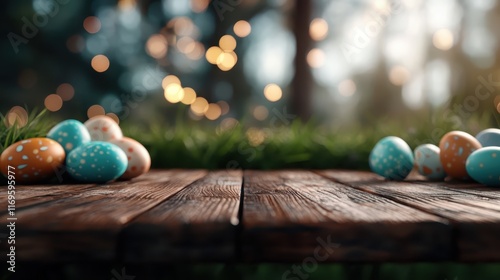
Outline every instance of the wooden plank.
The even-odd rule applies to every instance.
[[[242,172],[238,170],[212,172],[202,179],[190,185],[156,207],[142,214],[125,228],[121,236],[119,249],[125,257],[125,261],[229,261],[235,259],[237,225],[239,224],[238,213],[242,183]]]
[[[450,220],[455,232],[453,241],[457,249],[456,261],[500,261],[500,244],[498,240],[500,233],[500,198],[491,195],[500,191],[491,189],[486,196],[481,195],[480,191],[473,193],[453,190],[450,186],[444,188],[442,183],[429,182],[417,184],[406,182],[388,182],[371,173],[363,172],[324,171],[320,173],[333,180],[347,184],[364,191],[383,196],[404,204],[417,208],[421,210]]]
[[[82,260],[114,260],[116,255],[117,234],[125,224],[145,211],[149,210],[185,187],[189,184],[205,175],[206,171],[186,171],[173,170],[169,171],[152,172],[143,176],[140,180],[135,180],[111,183],[73,193],[61,193],[53,200],[26,208],[18,209],[16,213],[16,248],[19,253],[18,260],[24,261],[57,260],[71,261]],[[7,215],[0,215],[0,226],[5,226]]]
[[[244,190],[242,246],[243,259],[250,261],[302,261],[308,258],[313,258],[317,261],[368,261],[372,262],[391,261],[427,261],[446,260],[450,258],[452,249],[450,240],[451,232],[446,220],[379,196],[370,194],[329,180],[311,172],[303,171],[245,171],[244,176]]]

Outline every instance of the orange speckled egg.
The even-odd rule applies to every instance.
[[[57,142],[48,138],[32,138],[16,142],[3,151],[0,157],[0,169],[3,175],[7,177],[9,169],[14,177],[17,184],[40,182],[54,176],[59,169],[64,163],[65,157],[65,152],[62,146]]]
[[[450,176],[459,179],[468,179],[469,177],[466,168],[466,161],[470,154],[481,147],[481,145],[478,140],[469,134],[461,131],[451,131],[443,136],[439,143],[440,153],[440,160],[445,171]]]

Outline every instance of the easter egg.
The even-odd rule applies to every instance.
[[[483,147],[494,146],[500,146],[500,129],[495,128],[491,128],[482,131],[476,135],[476,139],[480,142]]]
[[[482,184],[489,186],[500,187],[500,147],[486,147],[477,150],[471,154],[467,160],[466,165],[466,169],[471,178]]]
[[[102,114],[101,116],[96,116],[91,118],[84,123],[88,130],[90,134],[92,141],[108,141],[118,139],[122,139],[123,135],[121,130],[117,123],[111,118]]]
[[[450,176],[459,179],[468,179],[469,177],[467,173],[465,165],[467,159],[470,154],[481,147],[481,145],[476,138],[467,133],[460,131],[451,131],[444,135],[440,141],[439,145],[440,151],[440,160],[445,172]]]
[[[65,152],[62,146],[57,142],[48,138],[32,138],[16,142],[3,151],[0,157],[0,168],[3,175],[8,177],[10,169],[10,175],[14,174],[15,183],[33,183],[43,181],[52,177],[59,171],[65,160]]]
[[[391,180],[402,180],[408,176],[412,169],[414,160],[412,150],[404,140],[398,137],[389,136],[380,140],[375,146],[371,152],[369,158],[369,163],[371,170],[379,175]]]
[[[96,141],[84,144],[76,148],[68,154],[66,161],[67,171],[74,179],[85,182],[103,183],[117,179],[124,173],[127,167],[127,157],[123,151],[117,146],[108,142]]]
[[[124,151],[127,156],[128,161],[128,165],[127,169],[124,174],[119,178],[123,179],[130,179],[141,175],[149,171],[151,164],[151,159],[149,154],[146,148],[142,144],[135,140],[127,137],[123,137],[122,139],[116,140],[112,140],[109,142],[118,146]]]
[[[415,159],[414,164],[420,174],[430,179],[437,180],[443,179],[447,176],[444,170],[440,161],[440,150],[437,146],[430,144],[424,144],[419,146],[415,149],[414,154]]]
[[[64,149],[67,154],[77,147],[83,144],[87,143],[91,141],[91,137],[86,127],[80,122],[76,120],[71,119],[61,122],[55,126],[48,132],[47,137],[52,139],[58,142]]]

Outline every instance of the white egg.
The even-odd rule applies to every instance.
[[[127,169],[120,179],[129,179],[137,177],[149,171],[151,164],[151,159],[149,154],[146,148],[142,144],[135,140],[131,138],[127,137],[122,138],[117,140],[113,140],[109,141],[122,149],[125,153],[127,157],[128,161],[128,165]]]
[[[440,158],[440,148],[434,145],[430,144],[419,145],[415,150],[414,153],[415,162],[414,163],[419,173],[424,176],[430,179],[440,180],[445,178],[447,176],[441,163]]]
[[[90,134],[92,141],[107,141],[120,139],[124,136],[118,124],[111,118],[107,116],[102,115],[100,116],[96,116],[91,118],[84,123],[88,130]]]

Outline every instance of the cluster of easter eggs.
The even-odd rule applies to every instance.
[[[383,138],[374,147],[369,156],[369,164],[372,171],[390,180],[402,180],[406,178],[414,167],[422,175],[432,180],[441,180],[449,176],[456,179],[463,180],[473,179],[481,184],[500,187],[500,129],[492,128],[481,131],[475,137],[465,132],[459,131],[450,131],[442,137],[438,146],[431,144],[424,144],[419,146],[413,151],[403,139],[393,136]]]
[[[82,182],[95,183],[102,183],[118,179],[132,179],[145,173],[149,170],[151,163],[150,155],[144,146],[135,140],[124,136],[118,124],[108,116],[96,116],[83,123],[76,120],[66,120],[58,124],[51,129],[45,138],[35,138],[27,139],[14,143],[3,151],[0,157],[0,171],[6,178],[9,170],[15,172],[16,183],[33,183],[42,182],[66,172],[74,179]]]

